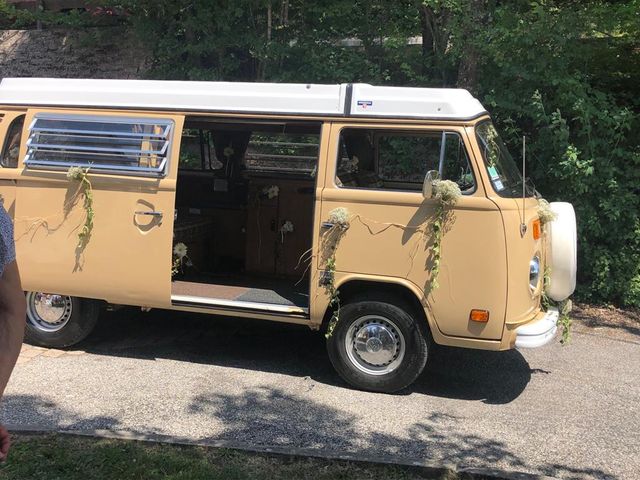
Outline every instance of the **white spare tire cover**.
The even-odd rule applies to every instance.
[[[550,207],[557,217],[548,226],[550,237],[550,251],[548,257],[548,265],[550,269],[550,276],[546,291],[547,295],[554,301],[561,301],[566,299],[574,292],[576,284],[577,256],[577,238],[575,213],[572,204],[565,202],[551,202]]]

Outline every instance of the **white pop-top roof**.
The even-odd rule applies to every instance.
[[[385,117],[451,119],[469,119],[485,113],[483,106],[468,91],[460,89],[419,88],[376,86],[365,84],[344,84],[340,85],[172,81],[28,78],[4,78],[0,84],[0,105],[48,106],[55,107],[91,107],[224,112],[321,115],[360,117]]]

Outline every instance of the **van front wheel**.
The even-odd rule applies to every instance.
[[[373,391],[392,393],[408,386],[418,377],[425,367],[428,351],[428,343],[424,334],[408,311],[394,304],[384,302],[367,300],[347,304],[341,308],[338,322],[327,342],[328,353],[333,366],[344,380],[357,388]]]
[[[39,292],[26,292],[27,314],[25,336],[25,341],[33,345],[52,348],[62,348],[74,345],[85,339],[94,328],[97,322],[100,309],[97,301],[75,297]]]

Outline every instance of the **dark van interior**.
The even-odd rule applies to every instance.
[[[308,304],[315,189],[321,124],[305,122],[257,122],[223,121],[199,117],[187,119],[182,135],[175,209],[172,296],[174,303],[210,303],[215,299],[217,305],[255,307],[277,305],[291,308],[282,311],[299,313],[308,308]],[[185,252],[179,244],[186,246],[186,256],[180,258],[176,253]]]

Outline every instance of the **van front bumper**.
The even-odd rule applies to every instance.
[[[555,336],[558,328],[557,325],[559,314],[558,309],[550,307],[542,318],[521,326],[516,329],[516,335],[515,348],[534,348],[543,346],[550,342]]]

